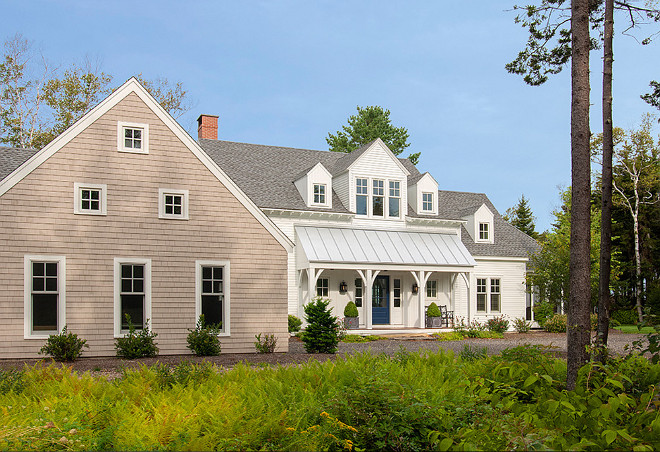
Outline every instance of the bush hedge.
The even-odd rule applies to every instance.
[[[39,354],[44,354],[50,356],[57,361],[74,361],[82,355],[83,347],[90,347],[86,344],[87,340],[78,338],[77,334],[67,332],[67,326],[65,325],[60,334],[52,335],[49,336],[45,345],[40,349]]]

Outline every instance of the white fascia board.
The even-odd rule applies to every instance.
[[[384,142],[379,138],[377,138],[368,149],[364,152],[344,171],[341,174],[352,169],[366,154],[370,152],[373,147],[377,144],[380,144],[398,166],[404,174],[404,175],[409,177],[410,173],[394,154],[392,152]]]
[[[273,236],[289,253],[293,250],[294,244],[248,197],[201,148],[198,144],[155,100],[139,83],[135,77],[131,77],[130,79],[69,128],[22,165],[0,183],[0,197],[69,142],[86,128],[98,119],[132,92],[142,99],[145,103],[159,118],[191,151],[214,175]]]
[[[530,258],[524,257],[516,257],[496,256],[472,256],[477,261],[495,261],[500,262],[504,261],[517,262],[528,262]]]
[[[430,179],[434,185],[435,184],[437,186],[439,185],[437,181],[435,179],[429,172],[425,172],[422,176],[416,183],[418,184],[425,179]]]
[[[461,266],[439,266],[417,265],[395,264],[363,263],[348,263],[332,262],[310,261],[309,264],[312,268],[331,270],[369,270],[392,271],[404,272],[409,271],[418,271],[422,270],[428,272],[447,272],[451,273],[468,272],[475,268],[471,265]]]

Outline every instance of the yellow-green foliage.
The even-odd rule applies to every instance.
[[[363,336],[351,334],[348,334],[341,339],[342,342],[351,343],[358,343],[378,341],[388,339],[385,337],[375,335]]]
[[[34,366],[23,371],[19,385],[8,385],[0,396],[0,450],[350,450],[354,449],[421,450],[450,448],[460,450],[565,449],[659,449],[660,443],[657,390],[654,386],[660,379],[660,367],[642,358],[616,361],[608,368],[587,367],[582,370],[577,391],[568,393],[564,390],[566,363],[543,354],[543,349],[516,348],[504,356],[467,361],[455,359],[452,353],[410,353],[403,349],[393,356],[361,354],[322,363],[313,360],[301,366],[254,368],[241,364],[229,371],[208,365],[183,364],[171,369],[163,365],[127,370],[116,380],[77,374],[66,368]]]

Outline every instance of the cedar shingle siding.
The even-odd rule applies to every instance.
[[[88,340],[85,356],[114,356],[113,317],[113,261],[115,257],[150,258],[152,273],[152,324],[161,354],[189,353],[186,344],[187,330],[195,325],[195,260],[229,260],[231,267],[231,336],[221,338],[223,352],[254,352],[254,334],[276,333],[279,351],[287,350],[287,251],[265,228],[194,155],[136,94],[130,94],[98,119],[0,198],[0,345],[0,358],[35,357],[44,340],[24,339],[24,255],[66,255],[66,322],[69,330]],[[107,216],[74,215],[74,182],[107,184]],[[149,155],[117,152],[117,121],[149,123]],[[189,189],[189,221],[158,219],[158,188]]]

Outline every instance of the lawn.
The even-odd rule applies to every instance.
[[[660,379],[660,367],[638,356],[613,360],[607,367],[585,366],[581,371],[576,392],[565,392],[566,362],[544,354],[541,346],[526,346],[507,349],[500,356],[484,357],[466,345],[462,353],[401,351],[393,355],[362,353],[331,361],[285,366],[252,366],[241,364],[228,371],[209,364],[184,363],[172,368],[162,365],[126,370],[114,382],[56,367],[33,366],[21,371],[0,371],[0,450],[346,450],[369,449],[408,450],[606,450],[660,450],[660,404],[655,386]]]
[[[613,328],[624,333],[631,334],[647,334],[655,332],[654,328],[649,326],[639,328],[635,325],[622,325]]]

